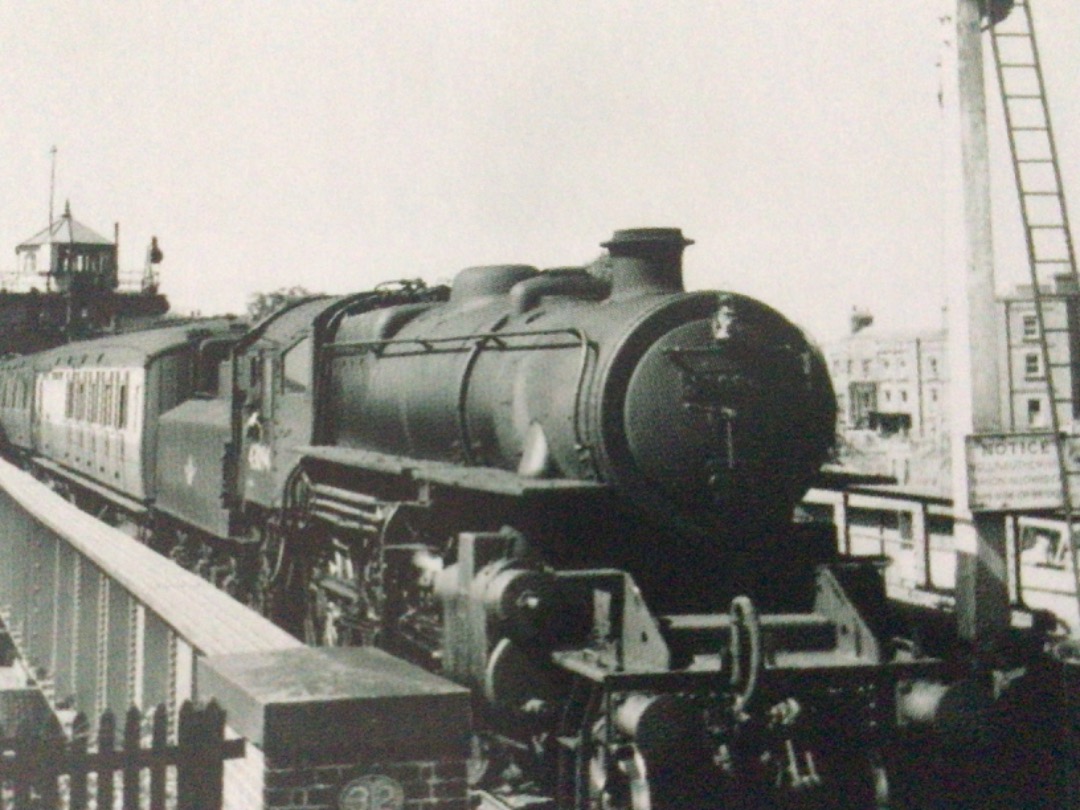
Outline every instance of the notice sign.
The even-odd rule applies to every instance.
[[[1055,442],[1052,434],[1041,433],[1037,434],[989,434],[969,436],[966,442],[970,508],[974,511],[1006,511],[1057,508],[1062,508],[1061,478]],[[1072,444],[1078,440],[1071,437],[1066,448],[1067,463],[1070,470],[1078,466],[1074,454],[1078,448]]]

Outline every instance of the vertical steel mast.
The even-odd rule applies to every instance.
[[[952,436],[951,450],[957,557],[957,617],[959,634],[983,655],[992,654],[1010,624],[1005,521],[1001,514],[971,511],[965,441],[972,434],[1001,433],[1000,378],[990,199],[989,157],[982,38],[982,12],[980,0],[948,0],[942,68],[946,207],[945,269],[949,294],[949,347]]]

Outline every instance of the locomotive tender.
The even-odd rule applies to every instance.
[[[791,516],[834,439],[835,400],[821,356],[800,330],[762,303],[730,292],[685,292],[680,259],[688,241],[676,228],[617,230],[604,257],[588,266],[542,271],[522,264],[469,268],[447,288],[405,281],[353,296],[309,298],[248,328],[226,318],[98,339],[0,363],[0,425],[8,449],[94,511],[136,524],[147,540],[278,619],[315,644],[377,644],[474,687],[478,698],[477,784],[508,780],[562,807],[646,808],[730,806],[827,794],[829,805],[873,806],[886,789],[880,752],[892,722],[896,682],[927,667],[922,661],[893,660],[880,575],[869,564],[836,561],[833,539],[795,524]]]

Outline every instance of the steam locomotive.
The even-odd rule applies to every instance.
[[[132,525],[148,541],[317,644],[376,644],[471,686],[477,696],[476,784],[490,790],[506,785],[562,808],[667,808],[783,805],[876,806],[888,791],[883,749],[894,722],[896,683],[928,671],[934,663],[896,652],[880,575],[871,563],[837,559],[834,538],[793,520],[793,511],[832,445],[836,403],[821,355],[798,328],[764,304],[736,293],[684,291],[681,262],[687,240],[677,228],[619,230],[603,245],[608,253],[588,266],[541,271],[521,264],[461,270],[449,288],[402,281],[353,296],[308,298],[249,327],[220,318],[104,338],[0,362],[0,426],[9,451],[95,513]]]

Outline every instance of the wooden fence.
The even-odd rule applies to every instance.
[[[216,810],[222,806],[224,760],[244,757],[244,741],[224,739],[224,713],[214,701],[202,707],[187,701],[181,708],[174,742],[170,740],[168,711],[162,704],[146,718],[135,708],[128,710],[119,740],[116,719],[111,710],[101,714],[96,734],[92,734],[85,714],[76,714],[70,735],[41,734],[7,738],[0,729],[0,809],[5,810],[45,810],[64,809],[129,810]]]

